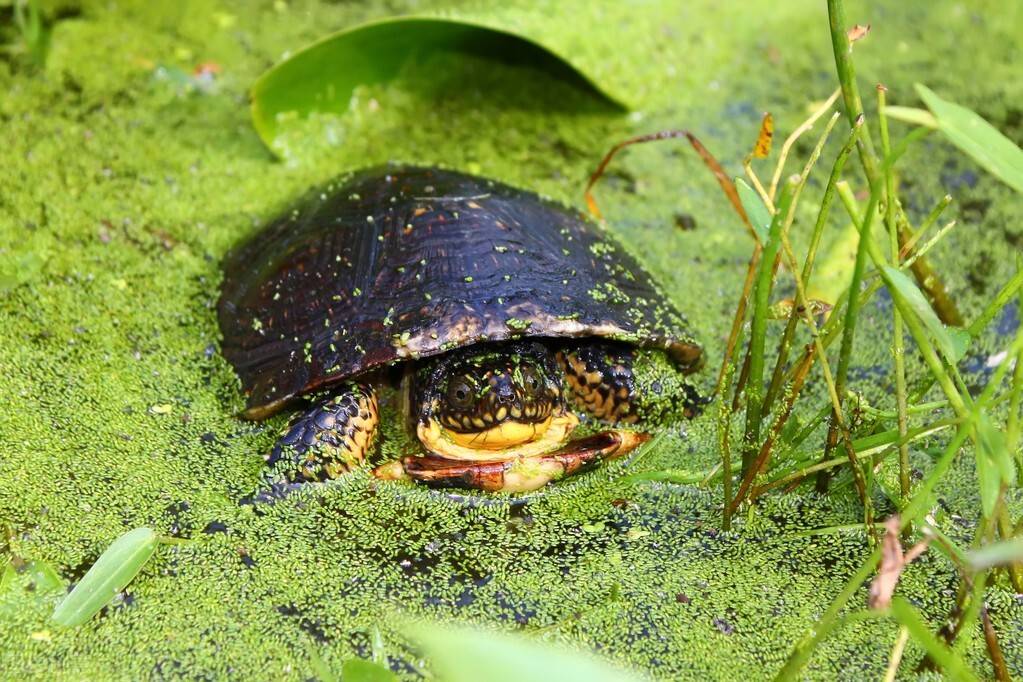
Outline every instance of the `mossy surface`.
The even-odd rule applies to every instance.
[[[409,618],[454,618],[577,644],[661,678],[758,679],[771,675],[860,563],[867,547],[859,531],[803,537],[801,530],[856,523],[860,511],[843,476],[828,500],[804,491],[768,497],[729,534],[719,531],[719,490],[621,481],[624,472],[668,467],[707,471],[718,461],[712,417],[673,426],[655,448],[516,501],[497,496],[452,496],[405,484],[375,484],[364,472],[263,505],[242,504],[261,480],[262,460],[285,416],[257,425],[234,417],[243,404],[234,373],[219,354],[215,310],[222,254],[308,188],[346,170],[392,160],[448,165],[529,187],[579,206],[585,179],[608,146],[631,134],[670,127],[689,127],[734,171],[752,143],[762,109],[774,111],[780,131],[789,130],[834,87],[825,12],[821,3],[457,3],[459,15],[513,28],[573,56],[637,103],[633,114],[618,116],[531,69],[439,55],[419,62],[393,84],[359,90],[349,110],[291,162],[274,161],[249,125],[245,88],[275,59],[333,29],[408,10],[452,14],[435,2],[357,4],[118,3],[90,3],[54,24],[46,68],[38,72],[0,61],[3,164],[0,168],[0,517],[9,535],[3,560],[25,568],[0,580],[0,671],[15,678],[311,677],[311,649],[335,671],[347,657],[367,654],[376,627],[397,670],[412,678],[417,659],[403,633]],[[647,265],[690,321],[717,367],[751,246],[708,172],[683,144],[665,143],[626,152],[596,194],[610,227]],[[910,104],[914,80],[976,110],[1021,143],[1020,7],[1008,2],[938,3],[848,3],[849,20],[874,26],[856,50],[865,96],[883,79],[895,103]],[[1020,199],[933,136],[906,155],[902,182],[910,212],[918,221],[944,192],[953,193],[959,225],[932,260],[969,319],[1008,277],[1023,239]],[[116,603],[80,629],[60,630],[47,620],[66,583],[75,582],[115,537],[140,524],[190,542],[163,547]],[[841,630],[814,657],[806,674],[819,679],[880,677],[897,630],[890,622],[866,622]],[[864,311],[851,388],[880,405],[891,389],[887,360],[889,304],[883,295]],[[954,599],[955,571],[939,554],[929,553],[909,569],[900,588],[937,626]],[[955,539],[971,538],[978,504],[972,464],[965,458],[939,491],[936,520]],[[1023,675],[1023,604],[1000,582],[987,601],[1012,672]],[[990,372],[986,359],[1019,324],[1019,310],[1010,305],[963,363],[968,383],[978,386]],[[221,65],[210,89],[197,88],[190,74],[203,61]],[[913,464],[925,473],[942,436],[914,447]],[[982,639],[974,635],[963,646],[977,669],[987,671]],[[814,216],[808,199],[793,230],[804,241]],[[836,217],[825,247],[841,242],[843,222]],[[813,409],[825,398],[816,383],[808,392]],[[911,644],[904,672],[923,654]],[[819,170],[809,190],[819,192],[826,171]]]

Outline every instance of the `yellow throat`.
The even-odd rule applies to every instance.
[[[578,423],[578,418],[569,411],[561,415],[549,417],[545,421],[534,424],[507,420],[495,426],[472,433],[458,433],[445,428],[432,418],[427,424],[420,423],[417,427],[417,435],[427,449],[439,456],[457,460],[506,460],[540,455],[555,449],[565,442]]]

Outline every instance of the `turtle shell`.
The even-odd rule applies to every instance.
[[[235,367],[249,401],[243,416],[262,419],[291,399],[380,366],[437,354],[478,342],[524,337],[605,337],[667,350],[685,372],[700,364],[702,350],[687,333],[685,320],[668,302],[634,258],[612,240],[606,230],[567,207],[495,181],[437,168],[387,166],[362,171],[314,192],[227,256],[218,314],[223,337],[223,353]]]

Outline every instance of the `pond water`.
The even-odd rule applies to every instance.
[[[415,678],[416,655],[402,634],[410,618],[455,619],[525,631],[597,650],[612,660],[662,678],[757,679],[772,675],[863,559],[867,545],[860,531],[805,536],[799,531],[857,523],[861,511],[847,479],[826,499],[805,490],[771,496],[723,533],[718,488],[622,481],[623,473],[669,468],[706,472],[719,461],[712,417],[670,427],[656,448],[522,499],[448,494],[400,484],[375,484],[364,472],[263,505],[239,504],[258,486],[262,461],[285,417],[258,424],[238,420],[239,384],[219,352],[215,312],[222,254],[307,189],[346,170],[392,160],[446,165],[525,186],[581,207],[584,182],[607,147],[632,134],[673,127],[692,129],[733,173],[754,141],[762,110],[772,110],[784,135],[835,87],[824,7],[801,2],[592,4],[459,3],[455,12],[436,3],[399,1],[358,4],[122,4],[86,3],[55,21],[43,69],[1,60],[0,283],[0,516],[6,536],[4,560],[52,568],[67,584],[77,580],[115,536],[141,524],[191,541],[163,548],[115,604],[77,631],[59,631],[47,619],[64,587],[27,570],[0,582],[0,668],[13,676],[311,677],[310,650],[335,670],[345,658],[368,655],[378,629],[393,668]],[[631,114],[610,113],[587,93],[528,67],[439,54],[410,65],[394,82],[358,88],[347,113],[296,132],[289,160],[274,159],[251,127],[245,90],[280,55],[336,29],[412,9],[471,18],[520,30],[568,55],[634,103]],[[597,193],[610,230],[645,263],[698,333],[709,355],[700,385],[712,386],[752,245],[705,167],[681,142],[629,150],[614,166]],[[975,110],[1019,142],[1023,77],[1018,70],[1020,10],[993,2],[850,3],[847,14],[873,31],[856,49],[862,84],[884,81],[894,102],[913,105],[916,80]],[[969,320],[1011,275],[1023,235],[1021,201],[933,136],[906,154],[901,182],[909,211],[917,221],[947,191],[960,224],[930,258]],[[897,630],[890,622],[862,622],[829,639],[810,663],[809,678],[879,678]],[[850,389],[877,403],[891,392],[887,302],[879,297],[864,313]],[[945,617],[957,583],[953,565],[931,552],[909,570],[900,588],[936,625]],[[939,492],[935,515],[943,530],[962,541],[971,537],[977,503],[971,463],[965,458]],[[1023,675],[1023,604],[1002,584],[987,599],[1012,671]],[[1020,323],[1013,308],[978,343],[964,367],[968,383],[984,379],[987,358]],[[822,271],[843,269],[846,226],[837,216],[826,233]],[[941,433],[913,448],[913,468],[925,474],[943,440]],[[810,199],[793,227],[796,244],[805,243],[814,215]],[[973,637],[964,653],[983,670],[983,641]],[[819,406],[827,394],[815,377],[806,404]],[[820,168],[806,191],[819,195],[827,169]],[[218,64],[214,75],[196,82],[196,66]],[[811,137],[794,150],[802,159],[813,145]]]

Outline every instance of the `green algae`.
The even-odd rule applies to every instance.
[[[395,83],[366,87],[345,126],[344,144],[319,146],[296,164],[274,163],[250,126],[244,93],[258,74],[282,52],[405,5],[272,6],[259,11],[196,3],[85,5],[80,15],[54,24],[46,69],[35,74],[0,61],[5,162],[0,170],[0,518],[9,531],[0,594],[0,670],[18,677],[307,677],[315,672],[311,648],[330,670],[371,651],[376,628],[398,672],[410,677],[418,655],[403,633],[408,615],[483,623],[594,649],[616,662],[666,678],[758,679],[772,674],[866,554],[865,538],[854,531],[801,538],[799,531],[852,524],[861,516],[842,475],[827,500],[808,493],[770,496],[728,534],[718,530],[720,491],[682,485],[623,482],[626,473],[675,468],[707,470],[717,462],[714,427],[708,417],[673,426],[655,448],[516,501],[500,496],[450,495],[403,483],[379,484],[362,471],[330,485],[311,486],[272,504],[241,504],[261,482],[262,461],[286,415],[260,425],[241,421],[237,379],[217,352],[216,302],[222,254],[309,187],[350,168],[392,159],[442,164],[500,178],[578,205],[585,179],[607,146],[634,132],[682,126],[692,129],[731,168],[748,152],[763,109],[773,110],[779,130],[792,129],[809,103],[834,88],[823,9],[797,2],[745,5],[650,3],[642,11],[594,3],[559,3],[540,12],[526,3],[460,3],[457,14],[500,23],[574,55],[602,82],[629,87],[638,104],[631,116],[599,115],[534,72],[469,60],[459,76],[517,80],[540,104],[519,109],[467,86],[445,104],[424,99],[416,66]],[[647,264],[705,344],[709,367],[717,367],[751,244],[699,160],[668,143],[629,151],[596,189],[610,228]],[[920,80],[976,111],[1020,142],[1019,8],[1011,4],[893,3],[849,8],[850,16],[875,28],[856,53],[864,83],[884,79],[894,103],[914,104],[911,83]],[[904,156],[904,193],[918,218],[947,190],[955,195],[961,226],[931,256],[963,311],[976,313],[1013,269],[1005,254],[1023,243],[1023,212],[1015,195],[935,138]],[[115,604],[78,630],[56,631],[47,619],[61,596],[51,576],[75,583],[115,537],[140,524],[195,541],[162,549]],[[890,622],[860,622],[827,640],[806,671],[811,678],[879,677],[897,630]],[[875,405],[886,404],[889,372],[886,300],[865,309],[850,387]],[[955,570],[942,556],[931,552],[910,567],[900,588],[937,626],[954,598]],[[968,458],[939,489],[934,506],[938,527],[959,541],[970,537],[980,500]],[[1011,670],[1023,674],[1023,606],[999,583],[986,599]],[[212,90],[177,87],[160,69],[189,73],[203,60],[223,67]],[[967,382],[983,382],[986,358],[1004,343],[987,332],[967,355]],[[914,444],[912,464],[925,474],[942,442],[941,434]],[[810,232],[812,200],[794,227],[797,245]],[[964,653],[983,671],[983,643],[973,636]],[[1005,310],[993,327],[1018,325],[1019,311]],[[807,405],[823,404],[824,387],[809,385]],[[579,105],[546,112],[543,104],[562,97]],[[842,242],[838,217],[823,248]],[[674,228],[676,215],[691,216],[695,229]],[[903,671],[923,656],[911,643]]]

